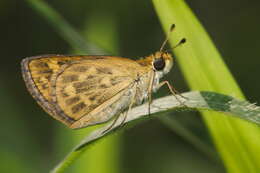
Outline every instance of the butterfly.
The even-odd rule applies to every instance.
[[[148,99],[149,107],[152,100],[152,92],[156,92],[162,85],[166,85],[174,95],[178,92],[170,85],[168,81],[159,82],[160,78],[166,74],[171,70],[173,63],[173,59],[171,54],[163,50],[168,38],[167,36],[159,51],[147,57],[137,60],[113,56],[83,55],[84,56],[74,55],[45,55],[30,57],[23,59],[21,63],[22,73],[27,88],[33,97],[42,108],[50,115],[70,128],[77,129],[106,122],[117,115],[117,117],[126,110],[130,110],[133,106],[141,104]],[[184,43],[186,39],[182,39],[175,47]],[[171,28],[171,32],[174,28],[174,24]],[[124,120],[128,114],[125,114]]]

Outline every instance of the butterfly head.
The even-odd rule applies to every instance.
[[[152,55],[152,65],[154,70],[156,71],[160,71],[164,74],[168,73],[172,67],[173,63],[173,59],[171,55],[171,54],[166,51],[163,50],[165,45],[168,40],[168,36],[162,45],[159,51]],[[182,44],[184,44],[186,41],[186,39],[184,38],[180,40],[178,44],[173,47],[173,49],[176,48]]]
[[[173,59],[171,55],[172,54],[170,54],[166,52],[159,51],[157,52],[156,53],[152,55],[152,67],[154,71],[158,72],[162,72],[164,74],[168,73],[172,67],[173,63]]]

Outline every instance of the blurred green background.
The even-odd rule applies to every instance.
[[[87,130],[72,131],[50,117],[39,107],[26,90],[21,74],[20,61],[25,57],[43,54],[56,54],[85,53],[74,49],[56,30],[29,5],[29,1],[13,0],[0,0],[1,67],[0,72],[1,77],[0,94],[1,109],[0,144],[0,172],[42,173],[47,172],[57,164],[84,135]],[[190,112],[173,112],[167,118],[177,121],[199,139],[202,143],[183,137],[184,129],[170,128],[156,118],[151,118],[128,129],[91,146],[90,151],[85,153],[83,157],[73,165],[67,172],[88,172],[97,168],[96,172],[103,172],[110,167],[106,172],[147,172],[151,173],[164,172],[193,173],[211,172],[216,173],[225,172],[224,166],[220,160],[206,129],[198,113]],[[78,31],[82,33],[82,37],[104,49],[114,55],[133,58],[146,56],[158,50],[165,36],[152,5],[151,1],[133,0],[129,1],[81,0],[47,0],[48,4],[56,10]],[[194,1],[188,0],[186,1],[205,27],[221,53],[224,59],[249,101],[254,102],[260,102],[259,82],[257,77],[260,71],[259,65],[260,61],[259,55],[260,25],[259,19],[260,13],[260,2],[255,0],[239,0],[235,1],[213,0],[209,1],[201,0]],[[181,92],[189,90],[176,64],[167,79]],[[168,91],[164,87],[154,97],[166,95]]]

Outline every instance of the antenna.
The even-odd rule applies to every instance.
[[[179,44],[177,44],[173,47],[171,48],[174,49],[183,44],[186,42],[186,38],[182,38],[178,43]]]
[[[171,49],[174,49],[185,43],[186,43],[187,39],[186,41],[186,38],[183,38],[178,42],[179,43],[169,49],[165,50],[167,53],[167,51],[171,51]]]
[[[160,48],[160,53],[162,51],[166,44],[169,39],[169,37],[170,33],[174,30],[175,26],[175,24],[172,24],[169,31],[168,32],[164,41],[161,47]]]

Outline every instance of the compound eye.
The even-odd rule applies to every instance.
[[[165,66],[165,61],[162,57],[160,58],[155,59],[153,63],[154,69],[156,69],[158,71],[163,70]]]

